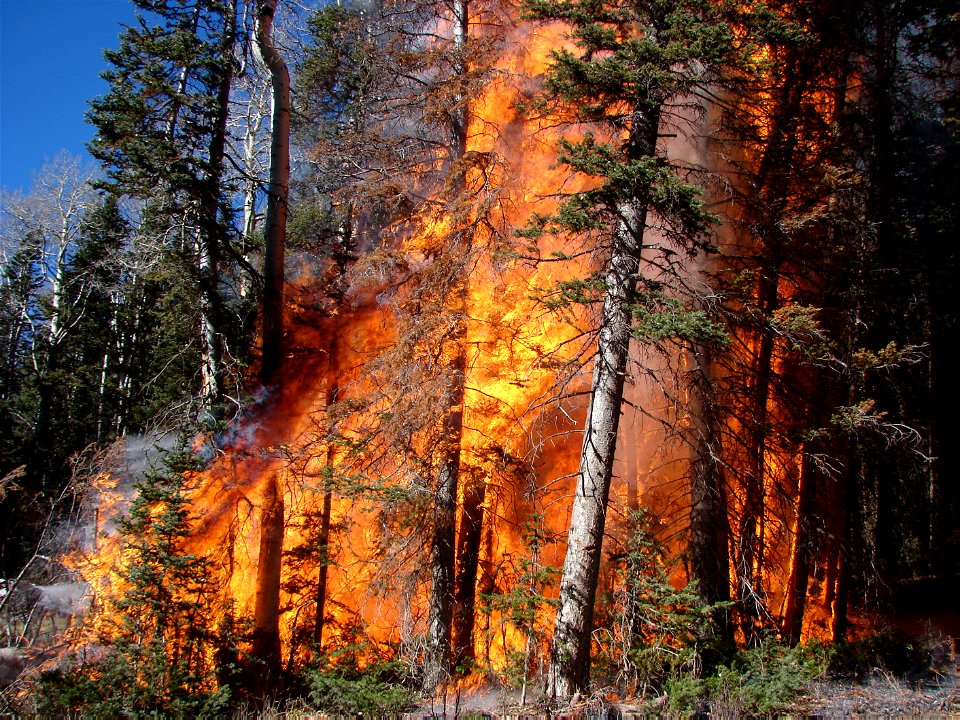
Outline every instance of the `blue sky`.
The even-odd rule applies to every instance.
[[[0,187],[29,190],[33,172],[62,150],[85,157],[84,143],[93,136],[93,128],[83,120],[89,99],[106,91],[106,84],[98,75],[107,66],[102,57],[102,48],[117,48],[122,24],[132,24],[135,16],[130,0],[0,0]]]

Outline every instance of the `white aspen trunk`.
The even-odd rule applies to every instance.
[[[69,222],[71,217],[64,213],[61,218],[61,225],[57,245],[53,277],[51,283],[50,344],[56,346],[62,339],[63,290],[63,286],[66,269],[66,255],[71,242]]]
[[[261,379],[264,384],[274,384],[278,379],[283,357],[283,307],[285,239],[288,208],[290,161],[289,156],[290,121],[290,80],[287,66],[272,40],[272,26],[276,8],[276,0],[260,0],[255,29],[256,39],[255,47],[259,59],[269,71],[272,89],[272,116],[270,170],[267,210],[265,222],[265,244]]]
[[[553,698],[568,698],[585,688],[589,678],[590,644],[596,588],[599,571],[606,515],[627,367],[631,334],[631,318],[629,299],[636,286],[640,260],[640,238],[645,221],[646,209],[630,208],[630,220],[617,222],[613,250],[606,267],[604,303],[576,487],[571,513],[567,548],[562,576],[547,684],[548,695]]]
[[[639,278],[643,237],[646,225],[648,188],[639,187],[634,198],[620,204],[617,209],[618,218],[611,239],[611,248],[604,272],[604,300],[590,395],[570,522],[566,555],[562,574],[546,689],[548,696],[554,699],[567,699],[584,690],[589,682],[592,624],[610,487],[628,362],[631,333],[631,315],[630,302]],[[634,110],[626,160],[655,155],[660,109]]]
[[[255,48],[259,59],[269,70],[272,87],[272,127],[270,173],[265,231],[264,287],[261,380],[265,385],[279,382],[283,355],[283,316],[284,253],[289,185],[290,84],[286,63],[272,43],[272,26],[277,0],[262,0],[257,7]],[[254,651],[267,665],[267,675],[280,672],[279,602],[282,573],[282,551],[284,528],[283,496],[275,473],[271,476],[261,509],[261,542],[258,562],[254,632]]]
[[[206,412],[214,413],[222,395],[222,388],[220,338],[214,318],[216,310],[211,286],[217,283],[219,268],[214,255],[212,245],[212,238],[207,237],[202,227],[195,235],[195,249],[197,254],[199,274],[203,285],[200,302],[200,323],[199,332],[201,343],[201,394]]]

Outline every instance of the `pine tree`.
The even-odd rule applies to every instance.
[[[690,103],[691,92],[719,79],[720,71],[743,68],[749,59],[731,23],[733,9],[705,2],[560,2],[532,0],[524,4],[529,17],[543,21],[562,21],[568,26],[571,46],[554,52],[546,80],[546,110],[566,122],[583,124],[584,136],[561,142],[559,160],[574,172],[596,179],[596,188],[568,196],[552,216],[541,219],[524,233],[531,238],[547,233],[578,239],[596,253],[597,274],[559,288],[559,302],[585,301],[601,305],[590,397],[570,524],[547,685],[548,695],[562,701],[587,688],[590,668],[590,642],[609,491],[631,336],[635,334],[648,342],[672,336],[695,338],[711,331],[701,314],[684,312],[669,296],[682,270],[682,257],[708,248],[711,216],[704,208],[696,187],[687,181],[692,169],[672,165],[659,142],[662,123],[683,123],[675,108]],[[659,234],[648,232],[656,224]]]
[[[472,651],[476,561],[481,528],[461,529],[460,538],[469,537],[458,556],[457,504],[465,471],[462,454],[466,382],[469,273],[478,253],[474,232],[486,221],[476,209],[485,201],[487,189],[467,187],[485,158],[468,152],[469,105],[488,75],[490,40],[477,37],[484,18],[496,23],[488,3],[450,2],[434,4],[411,1],[359,12],[350,6],[328,6],[313,18],[319,54],[312,53],[301,93],[326,118],[318,145],[335,178],[339,170],[345,180],[334,192],[341,212],[341,244],[346,248],[362,245],[375,251],[371,263],[383,263],[382,273],[397,277],[394,296],[396,342],[367,368],[380,392],[371,394],[369,408],[383,402],[398,411],[371,414],[370,443],[391,443],[390,456],[402,458],[411,475],[431,489],[432,503],[416,510],[429,516],[422,529],[428,547],[430,582],[424,655],[424,688],[431,692],[449,677],[454,661],[467,660]],[[479,519],[481,496],[476,488],[462,494],[474,506],[460,517]],[[409,263],[404,253],[425,258],[423,262]],[[455,616],[463,620],[454,632]]]
[[[225,184],[226,128],[234,66],[234,45],[236,40],[237,0],[137,0],[138,22],[122,34],[120,49],[104,52],[111,67],[103,75],[111,87],[107,94],[92,101],[88,116],[98,133],[90,144],[91,154],[103,163],[112,192],[151,201],[165,217],[170,241],[189,249],[194,263],[193,275],[200,287],[200,319],[195,336],[201,351],[202,398],[205,412],[213,418],[221,414],[224,397],[224,308],[220,285],[221,259],[227,245],[230,213]]]
[[[190,529],[186,475],[203,467],[194,456],[182,451],[167,456],[164,469],[151,469],[135,484],[136,494],[128,515],[119,522],[120,561],[115,582],[121,590],[101,598],[108,605],[100,611],[106,622],[99,628],[103,655],[66,671],[56,670],[43,674],[39,696],[41,712],[72,713],[133,717],[146,714],[178,716],[220,714],[228,709],[232,689],[219,685],[217,677],[230,669],[215,667],[215,660],[237,641],[229,630],[229,621],[213,627],[215,601],[220,597],[213,572],[206,559],[184,551]]]

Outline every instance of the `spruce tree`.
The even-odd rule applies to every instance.
[[[218,676],[229,674],[230,668],[215,667],[216,658],[226,657],[237,641],[229,631],[230,621],[213,626],[219,593],[214,574],[206,559],[186,552],[184,543],[190,531],[186,476],[202,467],[195,457],[181,450],[166,457],[164,468],[148,470],[135,485],[136,495],[127,516],[119,522],[120,550],[114,580],[121,592],[108,593],[100,599],[107,605],[100,609],[99,640],[103,650],[100,656],[69,669],[46,672],[41,678],[38,709],[47,713],[79,713],[117,717],[218,715],[229,709],[231,689],[218,683]]]
[[[204,412],[213,418],[221,414],[224,397],[224,310],[220,283],[221,259],[228,241],[231,213],[225,181],[226,128],[235,59],[237,0],[137,0],[137,24],[124,30],[119,49],[104,52],[111,67],[103,75],[111,87],[108,93],[91,102],[88,118],[98,131],[88,149],[103,164],[112,192],[150,201],[165,217],[169,242],[182,248],[193,260],[193,275],[201,290],[196,342],[201,349],[201,394]]]
[[[523,233],[533,239],[546,233],[567,238],[594,253],[596,273],[558,288],[555,303],[584,302],[600,306],[590,395],[572,511],[547,682],[547,695],[563,701],[586,689],[589,678],[591,633],[609,493],[631,336],[650,342],[673,336],[694,339],[714,333],[700,313],[686,312],[671,295],[679,288],[683,258],[709,248],[708,230],[713,218],[705,209],[697,187],[689,182],[693,170],[671,163],[660,141],[661,125],[689,123],[678,112],[697,89],[719,81],[722,73],[742,71],[750,59],[732,24],[737,11],[722,4],[703,2],[622,2],[530,0],[524,5],[529,18],[566,23],[570,45],[555,52],[546,77],[544,110],[557,118],[585,129],[581,137],[561,141],[559,159],[570,171],[593,179],[595,188],[567,196],[553,215],[541,218]]]

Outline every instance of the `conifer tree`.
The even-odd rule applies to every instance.
[[[548,696],[564,701],[586,689],[589,678],[591,634],[606,515],[630,341],[637,315],[636,336],[648,341],[673,336],[694,338],[711,333],[701,314],[681,312],[668,296],[682,272],[682,257],[707,249],[711,215],[705,210],[696,187],[688,182],[692,170],[671,164],[660,143],[661,124],[684,122],[677,113],[695,89],[718,80],[719,71],[742,67],[748,59],[730,23],[734,12],[725,6],[704,2],[618,2],[531,0],[524,5],[529,18],[565,22],[572,46],[556,51],[546,79],[546,109],[566,122],[583,124],[583,137],[562,141],[558,159],[572,171],[596,179],[596,188],[570,195],[552,216],[541,218],[524,233],[532,238],[547,233],[578,239],[595,252],[597,273],[559,288],[560,301],[594,302],[601,306],[591,388],[575,490],[547,684]]]
[[[170,242],[182,246],[192,256],[195,278],[201,289],[196,341],[201,349],[201,395],[205,413],[214,418],[220,414],[224,397],[224,310],[220,284],[221,260],[228,238],[230,211],[224,186],[227,119],[234,64],[238,0],[137,0],[138,23],[123,32],[119,49],[104,52],[111,68],[103,74],[111,88],[107,94],[92,101],[88,117],[98,131],[90,146],[91,154],[103,163],[110,186],[115,193],[148,200],[166,217]]]
[[[489,48],[496,43],[473,35],[484,21],[496,24],[494,3],[447,2],[425,3],[415,0],[358,12],[350,6],[329,6],[315,16],[313,24],[321,55],[310,54],[304,95],[327,119],[317,146],[327,151],[322,160],[347,181],[332,193],[349,214],[340,225],[351,229],[345,246],[361,245],[383,254],[368,261],[390,263],[379,272],[397,277],[389,293],[395,307],[396,343],[367,367],[382,392],[371,397],[370,408],[383,401],[406,411],[376,414],[369,430],[374,442],[392,443],[390,452],[402,457],[412,476],[431,489],[422,536],[428,548],[430,581],[424,653],[424,688],[432,692],[450,676],[454,658],[466,660],[473,647],[472,621],[475,568],[458,567],[457,504],[461,488],[463,423],[466,380],[469,270],[476,257],[475,229],[486,221],[476,212],[486,190],[467,187],[475,164],[485,160],[468,154],[469,105],[489,71]],[[399,257],[406,237],[412,237],[410,256],[422,255],[422,263]],[[477,554],[465,547],[459,558],[475,565]],[[479,493],[470,493],[475,508],[461,517],[477,517]],[[454,640],[455,616],[462,618]],[[479,527],[471,535],[479,543]]]
[[[230,688],[218,684],[215,659],[237,639],[212,626],[217,589],[213,572],[206,559],[186,552],[184,543],[190,531],[186,473],[200,469],[201,464],[187,452],[175,452],[166,458],[164,469],[151,469],[135,484],[136,494],[128,515],[120,521],[121,563],[115,573],[124,591],[107,600],[111,605],[102,612],[107,622],[100,630],[104,653],[98,658],[67,670],[54,670],[41,677],[41,711],[136,717],[146,714],[179,716],[220,714],[229,708]]]

